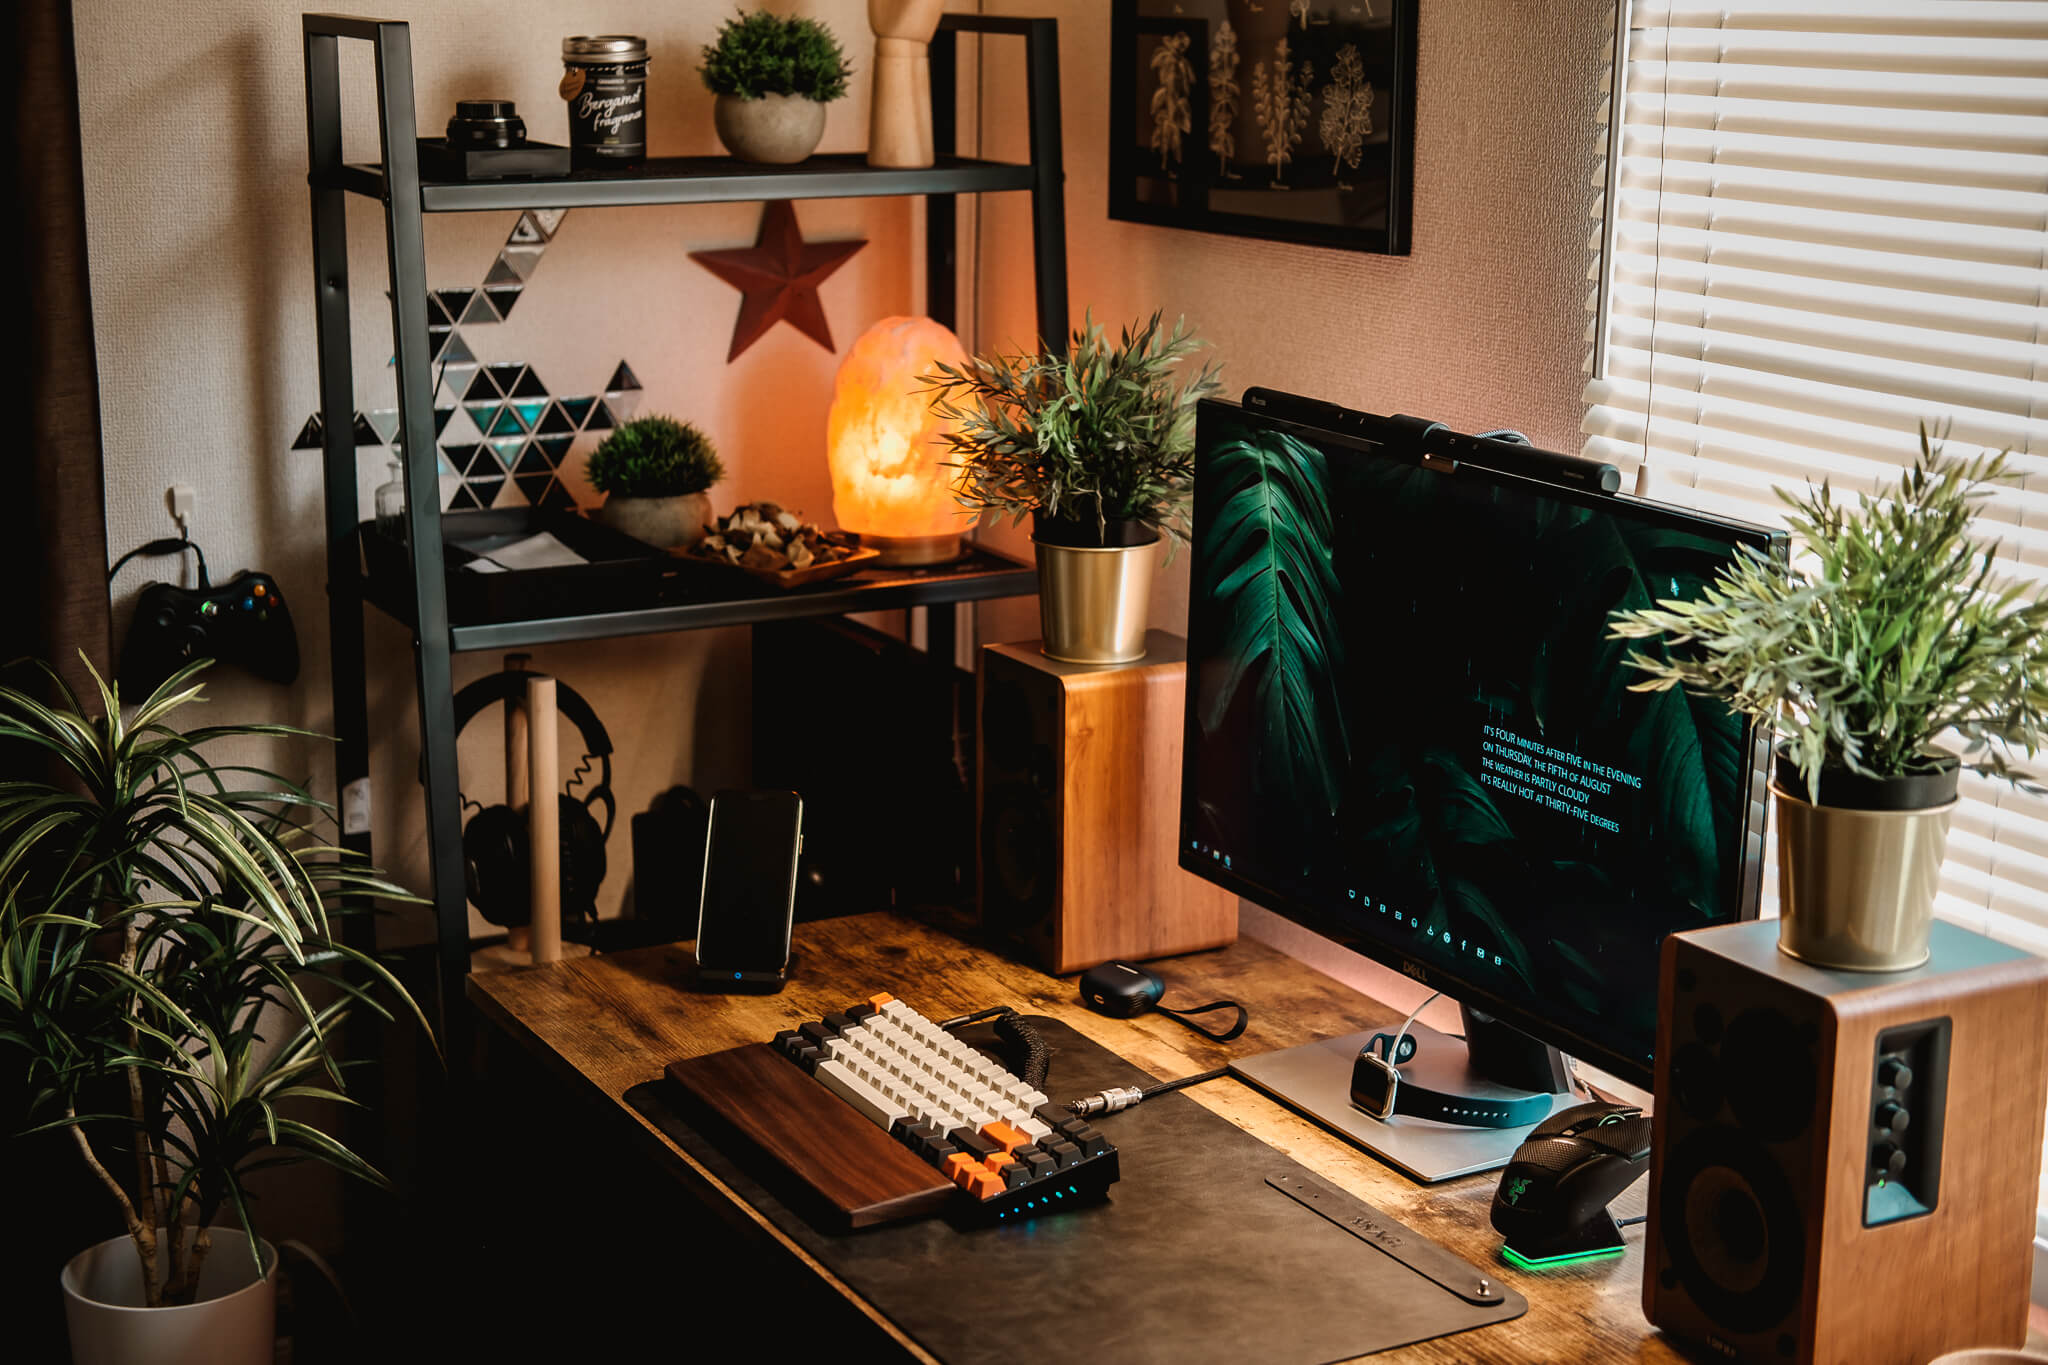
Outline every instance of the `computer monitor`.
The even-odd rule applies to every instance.
[[[1743,546],[1783,557],[1784,533],[1613,493],[1611,467],[1254,390],[1245,405],[1205,400],[1197,418],[1180,858],[1181,866],[1457,999],[1465,1015],[1464,1040],[1416,1027],[1390,1117],[1373,1118],[1352,1102],[1352,1072],[1367,1032],[1234,1063],[1242,1076],[1426,1181],[1502,1164],[1534,1121],[1574,1100],[1558,1049],[1647,1087],[1656,1030],[1659,944],[1669,934],[1757,914],[1768,735],[1724,704],[1676,690],[1647,691],[1606,623],[1614,610],[1698,595]]]

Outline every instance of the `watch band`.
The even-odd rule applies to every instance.
[[[1368,1046],[1356,1059],[1349,1095],[1355,1107],[1380,1120],[1399,1115],[1476,1128],[1501,1129],[1536,1124],[1550,1115],[1555,1096],[1547,1094],[1518,1095],[1506,1098],[1480,1097],[1447,1093],[1404,1079],[1395,1065]]]
[[[1529,1094],[1506,1099],[1477,1097],[1443,1093],[1412,1082],[1404,1081],[1397,1086],[1394,1113],[1401,1115],[1478,1128],[1501,1129],[1535,1124],[1549,1116],[1554,1098],[1547,1094]]]

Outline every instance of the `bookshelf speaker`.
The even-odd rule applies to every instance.
[[[1952,1348],[2021,1344],[2025,1335],[2048,1069],[2048,961],[1937,921],[1929,963],[1910,971],[1878,974],[1815,969],[1778,951],[1775,921],[1755,921],[1671,936],[1663,946],[1644,1306],[1651,1323],[1737,1359],[1811,1365],[1918,1365]]]
[[[1129,665],[1093,666],[1062,663],[1042,656],[1036,642],[985,647],[979,672],[977,887],[983,927],[1049,972],[1070,973],[1113,959],[1145,959],[1225,945],[1237,937],[1237,898],[1179,869],[1177,848],[1185,686],[1185,646],[1180,637],[1153,631],[1145,660]]]

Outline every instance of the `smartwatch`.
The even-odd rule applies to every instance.
[[[1548,1094],[1533,1094],[1496,1098],[1450,1094],[1402,1079],[1396,1064],[1368,1046],[1360,1052],[1354,1064],[1349,1094],[1353,1107],[1382,1122],[1399,1115],[1476,1128],[1503,1129],[1538,1123],[1550,1114],[1555,1098]]]

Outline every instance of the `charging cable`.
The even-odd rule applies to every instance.
[[[211,586],[203,553],[197,544],[185,536],[151,540],[121,555],[107,571],[109,584],[128,562],[140,556],[160,556],[181,553],[188,550],[196,557],[199,591],[207,591]]]
[[[1082,1117],[1116,1113],[1134,1106],[1146,1099],[1165,1093],[1221,1078],[1230,1074],[1228,1067],[1213,1070],[1141,1088],[1127,1087],[1114,1087],[1085,1098],[1069,1102],[1067,1108]]]

